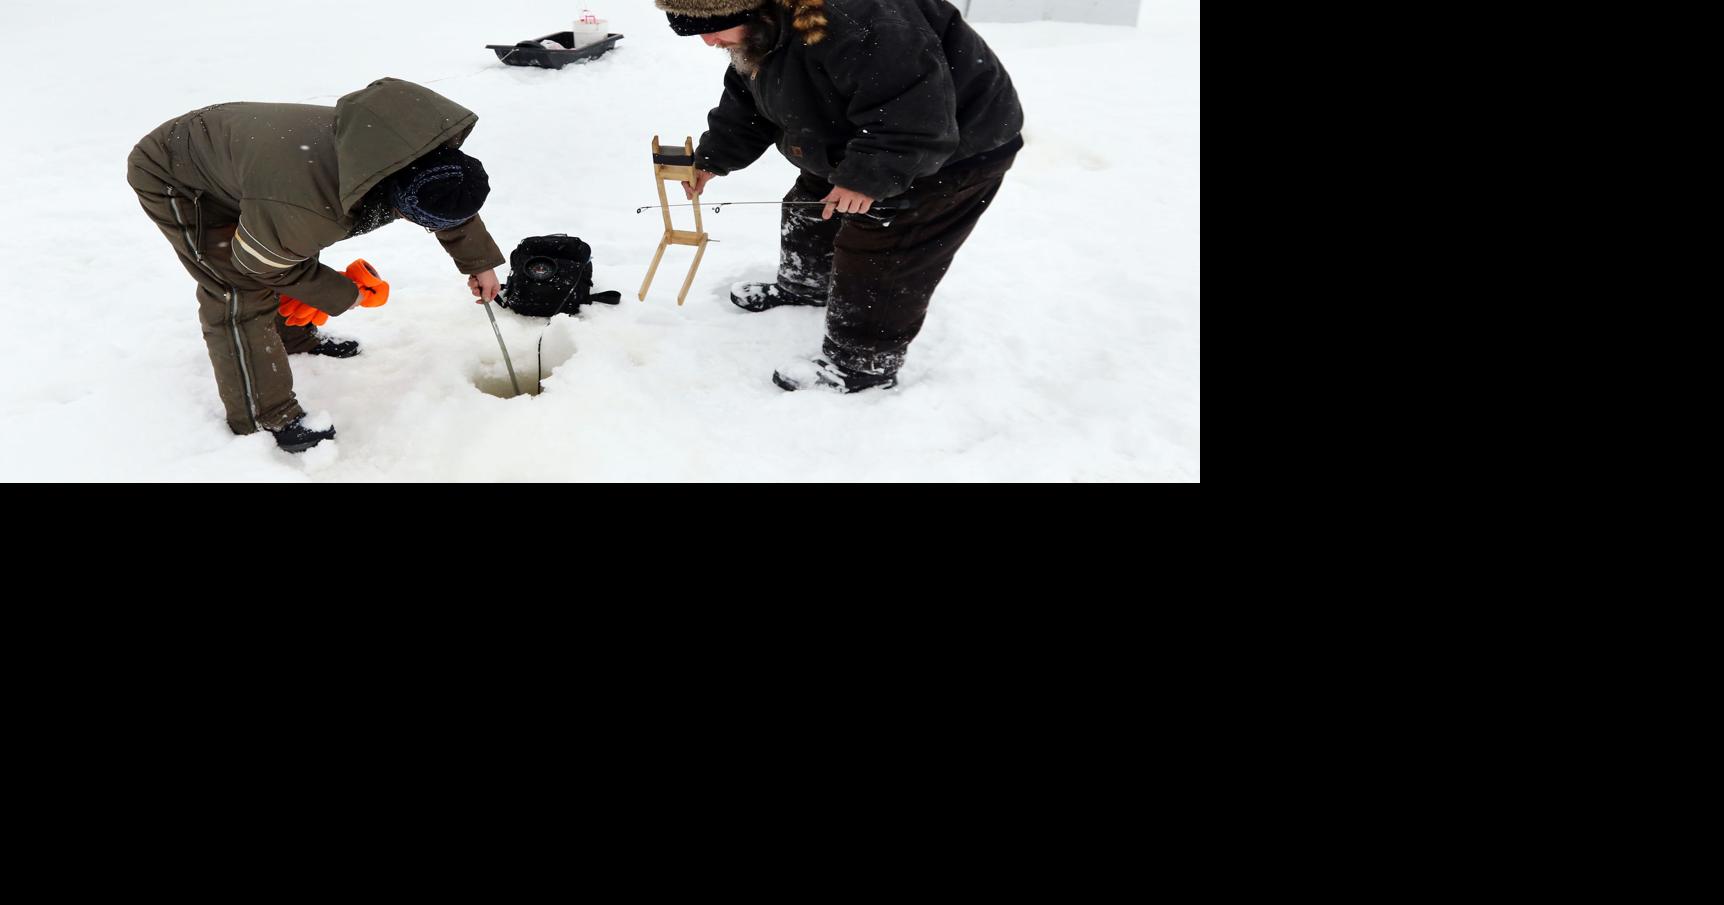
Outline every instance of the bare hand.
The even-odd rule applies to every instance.
[[[697,170],[697,181],[693,184],[686,181],[681,183],[687,199],[692,201],[695,197],[703,192],[706,185],[711,179],[716,178],[715,174],[702,170]]]
[[[874,199],[860,193],[840,187],[836,187],[823,201],[827,204],[822,213],[822,219],[829,220],[837,213],[856,214],[866,214],[872,207]]]
[[[501,287],[494,270],[489,270],[469,277],[468,284],[470,290],[476,298],[476,303],[484,304],[493,301],[500,292]]]

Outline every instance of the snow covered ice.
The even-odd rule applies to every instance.
[[[777,208],[738,206],[704,218],[713,239],[685,308],[674,301],[694,249],[672,248],[648,303],[634,298],[662,231],[650,176],[649,142],[701,134],[730,57],[672,32],[647,0],[611,0],[598,10],[625,39],[605,58],[557,71],[502,66],[485,47],[564,31],[586,3],[304,2],[260,29],[255,8],[214,0],[181,0],[173,14],[117,1],[11,5],[6,14],[7,100],[15,127],[0,148],[0,176],[8,204],[0,244],[10,281],[0,339],[0,481],[1200,481],[1201,458],[1201,187],[1199,2],[1146,0],[1138,29],[1049,22],[976,25],[1011,71],[1026,110],[1026,150],[941,288],[895,391],[847,396],[779,391],[773,369],[820,353],[823,312],[799,306],[746,315],[727,300],[733,283],[771,280],[779,262]],[[483,216],[506,254],[524,237],[568,232],[593,245],[596,289],[622,291],[626,300],[550,324],[496,311],[526,394],[512,399],[492,326],[435,240],[406,222],[334,246],[325,263],[369,259],[394,286],[390,304],[333,318],[325,331],[363,342],[356,359],[293,358],[300,403],[340,430],[332,449],[295,457],[277,451],[267,434],[236,438],[226,427],[197,320],[194,285],[125,182],[125,156],[144,133],[185,111],[230,100],[326,104],[385,75],[422,83],[481,116],[465,150],[484,161],[494,189]],[[754,165],[707,187],[707,203],[780,199],[797,171],[773,150]],[[531,396],[540,340],[545,339],[543,394]],[[91,53],[43,55],[72,36]]]

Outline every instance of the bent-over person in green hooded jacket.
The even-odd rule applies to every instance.
[[[482,164],[458,150],[478,122],[476,114],[420,85],[385,78],[328,106],[231,102],[194,111],[167,122],[140,141],[129,157],[128,182],[198,285],[200,320],[229,426],[237,435],[269,430],[283,449],[298,453],[334,436],[334,429],[310,429],[295,395],[287,355],[301,353],[351,358],[358,344],[319,337],[316,326],[357,306],[376,307],[387,301],[388,286],[362,261],[342,272],[320,262],[320,254],[332,245],[404,218],[435,233],[478,301],[489,302],[500,289],[494,269],[506,261],[478,215],[490,189]]]

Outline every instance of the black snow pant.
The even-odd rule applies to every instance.
[[[887,223],[858,215],[822,220],[820,206],[787,206],[783,210],[779,287],[811,301],[824,301],[828,309],[824,355],[843,367],[872,374],[893,374],[903,365],[908,348],[923,328],[931,298],[956,255],[998,193],[1017,152],[1013,146],[998,159],[975,165],[958,165],[915,182],[907,192],[884,203],[911,207]],[[834,188],[825,178],[804,172],[783,200],[818,201]]]

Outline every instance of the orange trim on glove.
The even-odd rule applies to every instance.
[[[297,327],[312,324],[320,327],[326,324],[330,316],[324,312],[289,296],[283,295],[277,312],[286,319],[287,325]]]
[[[361,294],[360,306],[370,308],[381,307],[387,303],[390,292],[390,285],[382,279],[374,267],[364,260],[360,259],[352,262],[344,274],[357,285]]]

